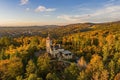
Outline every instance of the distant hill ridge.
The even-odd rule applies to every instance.
[[[88,23],[90,22],[84,23],[78,23],[70,24],[62,26],[56,25],[49,25],[37,26],[38,25],[32,26],[18,26],[20,27],[16,26],[12,27],[14,26],[0,26],[0,28],[17,28],[15,27],[20,28],[41,28],[42,27],[46,28],[53,27],[51,28],[58,27],[65,27],[74,26],[78,25],[85,26],[85,25],[90,26],[98,24],[100,25],[101,24],[116,24],[114,23],[120,24],[120,21],[114,21],[112,22],[99,23]]]
[[[30,36],[35,35],[39,35],[45,37],[46,37],[47,33],[50,32],[53,37],[56,38],[59,36],[62,36],[70,34],[82,32],[91,31],[95,29],[99,29],[100,30],[108,28],[109,30],[109,27],[119,28],[120,26],[120,21],[116,21],[114,22],[98,23],[81,23],[71,24],[63,26],[53,25],[37,26],[31,26],[15,27],[0,27],[0,36],[4,36],[8,35],[10,36],[14,35],[15,37],[19,35],[19,36],[24,35]]]

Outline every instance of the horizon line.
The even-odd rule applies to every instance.
[[[40,25],[35,24],[31,25],[0,25],[0,27],[27,27],[40,26],[38,27],[42,26],[40,27],[45,26],[64,26],[74,24],[80,24],[91,23],[95,24],[106,23],[119,22],[120,20],[113,20],[115,21],[110,21],[98,22],[78,22],[74,23],[76,22],[70,23],[64,23],[52,24],[46,24],[42,25],[38,24]]]

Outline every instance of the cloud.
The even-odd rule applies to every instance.
[[[111,5],[113,6],[109,5],[111,6],[105,6],[105,7],[101,9],[101,8],[97,10],[94,11],[94,12],[87,14],[83,14],[79,15],[81,14],[77,15],[62,15],[56,17],[59,19],[63,19],[69,21],[76,21],[74,22],[78,21],[82,21],[85,22],[83,21],[90,22],[101,22],[115,20],[119,20],[120,18],[120,5]]]
[[[95,20],[92,21],[101,22],[113,21],[120,20],[120,5],[111,5],[113,6],[108,6],[102,9],[97,10],[95,13],[91,14],[91,18]]]
[[[51,15],[46,14],[43,16],[48,17]]]
[[[108,6],[102,9],[96,11],[93,15],[94,16],[109,15],[108,16],[114,13],[119,13],[120,14],[120,6],[118,5],[115,6]],[[119,15],[116,15],[117,16],[115,17],[119,16]],[[112,16],[116,16],[114,15],[112,15]]]
[[[47,8],[44,6],[38,6],[35,10],[35,12],[51,12],[57,10],[54,8]]]
[[[23,5],[27,4],[29,1],[30,0],[20,0],[20,4]]]
[[[26,11],[30,11],[30,8],[26,8]]]
[[[59,19],[63,19],[69,21],[82,21],[89,18],[91,16],[88,14],[84,14],[80,15],[61,15],[56,17]]]
[[[83,16],[77,15],[61,15],[56,17],[59,19],[62,19],[70,21],[77,21]]]

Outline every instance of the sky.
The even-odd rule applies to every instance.
[[[120,20],[120,0],[0,0],[0,26],[25,26],[42,25],[62,25],[76,23],[82,23],[89,22],[98,23],[107,22],[116,21]]]

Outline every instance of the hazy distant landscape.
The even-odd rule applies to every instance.
[[[16,27],[18,26],[14,27],[16,26],[12,27],[2,27],[1,25],[0,30],[0,37],[5,36],[15,37],[24,36],[24,35],[27,36],[39,35],[40,36],[46,37],[47,33],[50,32],[51,34],[55,35],[55,34],[59,36],[59,34],[60,33],[62,32],[63,35],[64,34],[68,34],[80,32],[84,32],[87,31],[92,30],[92,27],[100,25],[101,26],[97,28],[104,28],[104,25],[110,26],[114,24],[119,24],[120,22],[120,21],[116,21],[116,22],[101,23],[81,23],[73,24],[62,26],[53,25],[41,26],[29,26],[25,27],[27,26],[21,27]],[[53,34],[54,30],[56,32]],[[63,32],[61,31],[64,31],[65,29],[65,32]],[[57,32],[59,31],[59,33]]]

